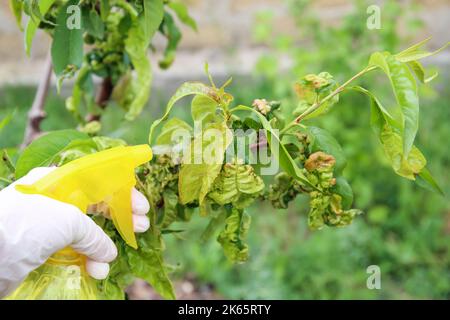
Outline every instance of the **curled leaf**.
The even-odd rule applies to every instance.
[[[236,208],[232,208],[230,213],[226,220],[226,224],[224,230],[218,235],[218,242],[221,244],[225,254],[228,259],[233,262],[245,262],[248,258],[249,251],[248,246],[244,241],[247,235],[250,225],[251,220],[249,215],[244,211]]]

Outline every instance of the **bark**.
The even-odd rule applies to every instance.
[[[32,105],[28,113],[28,119],[22,144],[22,149],[28,145],[35,139],[41,135],[41,122],[45,119],[46,115],[44,108],[51,80],[52,70],[52,63],[50,54],[48,54],[45,64],[43,76],[38,86],[34,100]]]

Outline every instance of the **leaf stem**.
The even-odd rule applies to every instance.
[[[12,183],[13,181],[10,180],[2,177],[0,177],[0,181],[5,183],[8,184],[8,185]]]
[[[6,149],[2,150],[2,158],[1,158],[3,162],[6,166],[8,170],[12,173],[16,172],[15,171],[15,167],[8,154],[6,150],[4,150]]]
[[[318,109],[321,105],[334,97],[341,92],[352,82],[363,75],[377,68],[376,66],[368,66],[353,76],[344,83],[337,88],[327,96],[321,100],[313,104],[295,119],[284,128],[280,133],[280,135],[284,134],[294,126],[298,124],[302,120],[306,117],[311,114]]]

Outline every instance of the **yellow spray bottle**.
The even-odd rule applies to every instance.
[[[131,191],[136,183],[134,169],[152,159],[152,152],[148,145],[117,147],[86,156],[68,163],[58,168],[32,185],[19,185],[15,188],[21,192],[29,194],[41,194],[60,201],[74,205],[85,213],[89,205],[105,202],[110,210],[111,217],[119,233],[129,246],[137,248],[136,238],[133,229],[131,206]],[[62,250],[53,255],[46,263],[32,272],[15,292],[10,295],[7,299],[97,299],[101,298],[95,283],[85,271],[85,257],[77,253],[69,247]]]

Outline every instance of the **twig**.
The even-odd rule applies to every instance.
[[[13,183],[13,181],[5,178],[0,177],[0,182],[6,183],[8,185],[12,183]]]
[[[287,132],[291,128],[296,125],[307,116],[315,111],[324,103],[331,99],[335,96],[340,93],[352,82],[363,75],[371,71],[376,69],[376,67],[372,66],[371,67],[367,67],[353,76],[343,84],[341,85],[327,96],[321,100],[317,102],[312,105],[283,129],[280,134],[281,135]]]
[[[113,85],[110,77],[106,77],[108,78],[104,78],[101,84],[97,93],[96,100],[96,105],[102,109],[105,109],[113,91]],[[98,121],[100,120],[101,116],[100,114],[89,114],[86,119],[87,122]]]
[[[28,120],[23,141],[21,147],[24,148],[29,144],[41,134],[41,130],[40,126],[42,121],[46,116],[44,109],[50,83],[52,71],[52,65],[51,56],[52,55],[48,54],[45,64],[44,70],[43,77],[40,82],[38,87],[36,93],[33,103],[28,113]]]

